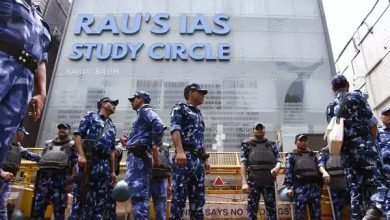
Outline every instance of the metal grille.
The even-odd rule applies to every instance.
[[[209,163],[212,165],[221,166],[238,166],[239,164],[238,157],[238,153],[210,153]]]

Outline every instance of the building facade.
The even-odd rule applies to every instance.
[[[368,95],[368,100],[371,106],[378,116],[383,108],[390,106],[390,54],[390,8],[390,2],[385,0],[380,0],[375,3],[370,11],[362,21],[360,25],[336,60],[336,64],[337,72],[344,74],[350,80],[353,89],[359,89]]]
[[[88,1],[74,0],[70,12],[49,92],[49,96],[37,143],[38,147],[56,133],[56,123],[67,122],[76,127],[81,117],[88,111],[96,111],[96,103],[103,95],[121,100],[112,119],[117,127],[118,137],[129,132],[130,124],[135,114],[126,98],[137,90],[145,90],[151,94],[152,102],[165,124],[169,126],[170,112],[175,103],[184,102],[183,89],[188,83],[197,82],[209,91],[201,108],[206,125],[206,144],[210,151],[238,151],[242,140],[251,135],[252,125],[257,121],[264,122],[269,138],[278,142],[286,152],[294,147],[293,138],[297,132],[321,134],[326,126],[325,110],[333,95],[330,88],[330,79],[335,71],[321,1],[315,0],[195,0],[190,1],[174,0],[155,1],[151,0],[96,0],[93,5]]]

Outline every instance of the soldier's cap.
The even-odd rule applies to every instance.
[[[300,140],[298,139],[303,139],[303,138],[307,140],[308,137],[304,134],[302,132],[301,134],[297,134],[295,137],[295,141]]]
[[[184,90],[184,94],[188,93],[189,91],[194,90],[199,92],[203,94],[204,95],[206,95],[208,92],[208,90],[204,89],[201,88],[199,84],[193,83],[188,85],[187,85]]]
[[[26,135],[27,135],[31,134],[26,130],[24,126],[19,126],[17,130],[17,132],[22,132]]]
[[[65,123],[61,123],[57,125],[57,128],[60,129],[62,128],[70,130],[71,126],[69,124]]]
[[[97,103],[97,108],[100,109],[100,108],[104,102],[110,102],[112,105],[117,106],[119,102],[119,100],[114,100],[109,97],[104,97],[100,99]]]
[[[131,102],[133,102],[135,98],[142,98],[144,101],[144,103],[149,104],[151,102],[151,98],[148,92],[142,91],[136,91],[132,96],[128,97],[128,100]]]
[[[382,115],[383,115],[390,112],[390,107],[385,107],[387,108],[382,109],[381,114]]]
[[[332,79],[332,84],[333,86],[338,85],[349,81],[347,79],[344,75],[337,74],[339,75],[335,75]]]
[[[261,122],[257,122],[253,125],[253,129],[261,129],[261,130],[265,128],[265,127]]]

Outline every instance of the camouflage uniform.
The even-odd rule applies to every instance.
[[[204,183],[205,179],[204,161],[190,152],[186,151],[185,152],[187,163],[184,168],[179,167],[176,162],[175,157],[173,159],[173,171],[172,198],[170,212],[170,219],[174,220],[183,219],[185,204],[187,197],[189,198],[190,218],[199,220],[204,218],[203,207],[205,203],[205,187]],[[204,133],[205,127],[201,111],[197,108],[188,103],[180,103],[174,107],[171,113],[171,121],[170,125],[171,133],[177,130],[180,132],[183,147],[186,146],[192,146],[199,150],[204,150]]]
[[[383,127],[379,129],[378,134],[378,140],[380,153],[383,164],[383,169],[382,173],[386,176],[388,182],[390,178],[390,128]],[[387,219],[390,219],[390,191],[388,191],[386,195],[385,203],[384,206],[384,210],[386,214]]]
[[[157,177],[153,171],[155,171],[156,170],[152,170],[152,177],[150,180],[150,196],[148,197],[152,197],[155,213],[155,220],[165,220],[166,218],[166,209],[167,195],[168,181],[170,177]],[[163,144],[158,147],[164,147],[166,148],[159,152],[159,154],[163,155],[165,156],[163,157],[168,159],[169,166],[172,166],[171,162],[169,152],[170,145],[166,143]],[[171,175],[170,173],[166,175]],[[162,161],[159,162],[163,163]],[[163,137],[163,132],[162,135]]]
[[[112,195],[110,189],[111,180],[109,159],[111,151],[115,148],[115,143],[116,129],[110,118],[107,118],[99,112],[88,112],[81,120],[78,129],[73,133],[76,135],[80,135],[85,140],[95,140],[102,134],[97,142],[95,149],[96,155],[95,153],[88,164],[90,167],[91,172],[89,173],[88,180],[86,184],[87,191],[86,193],[85,204],[80,205],[79,200],[75,199],[74,204],[76,213],[82,213],[81,219],[107,219],[106,216],[110,215],[110,210],[107,209],[107,204],[111,199]],[[85,171],[80,167],[78,171],[79,176]]]
[[[295,219],[305,219],[305,215],[306,205],[310,206],[309,207],[310,213],[310,218],[313,220],[320,220],[321,216],[320,201],[321,200],[320,193],[322,185],[318,183],[306,183],[298,182],[294,173],[294,168],[296,159],[294,153],[289,153],[286,158],[285,167],[286,168],[285,181],[284,182],[288,189],[292,189],[294,192],[294,198],[293,200],[295,204],[294,210],[295,214]],[[311,158],[318,164],[318,160],[315,155]]]
[[[43,219],[45,211],[49,203],[52,202],[54,208],[54,212],[55,219],[64,219],[65,215],[65,211],[67,204],[67,196],[66,187],[70,178],[69,172],[71,167],[73,167],[77,162],[77,155],[76,150],[74,144],[70,149],[69,159],[70,167],[64,169],[42,169],[38,170],[36,179],[37,178],[35,187],[31,219]],[[67,143],[72,140],[68,139],[63,141],[57,138],[52,141],[57,145],[62,145]]]
[[[7,201],[10,195],[10,189],[9,185],[10,183],[4,179],[0,177],[0,219],[8,219],[7,216]],[[11,147],[16,148],[14,147],[18,148],[18,149],[20,153],[20,157],[23,159],[37,162],[41,159],[40,155],[31,152],[26,149],[27,148],[22,147],[20,143],[16,143],[12,143]]]
[[[354,91],[350,93],[342,89],[336,92],[336,97],[332,103],[327,107],[327,120],[330,121],[332,117],[337,116],[341,104],[345,97],[345,108],[341,113],[341,117],[345,118],[344,125],[344,141],[341,152],[341,156],[343,161],[343,165],[347,173],[348,187],[350,190],[351,214],[351,218],[361,220],[369,206],[374,206],[381,209],[387,189],[384,184],[384,180],[380,173],[381,163],[378,154],[376,141],[372,136],[370,132],[370,127],[374,126],[374,119],[371,109],[361,91]],[[364,200],[369,199],[371,195],[371,200],[366,205]],[[374,189],[374,192],[371,193],[368,188]],[[333,80],[339,80],[337,77]]]
[[[19,124],[27,110],[27,107],[32,95],[33,87],[33,75],[32,71],[19,61],[17,57],[12,56],[4,51],[0,50],[0,137],[0,166],[17,130]],[[2,0],[0,3],[0,45],[6,47],[16,50],[13,52],[18,53],[24,50],[31,54],[38,63],[42,61],[47,61],[47,51],[50,43],[50,39],[49,29],[47,25],[39,16],[36,11],[36,7],[21,0]]]
[[[165,178],[151,178],[150,181],[150,196],[152,197],[154,206],[155,214],[155,220],[165,220],[166,218],[166,211],[167,191],[167,179]]]
[[[72,193],[71,191],[72,197],[72,204],[68,218],[68,220],[74,220],[76,216],[76,210],[78,202],[76,201],[77,199],[77,184],[75,181],[72,185]],[[80,172],[77,170],[79,169],[77,164],[76,163],[75,167],[76,173]]]
[[[275,193],[275,189],[274,185],[267,187],[260,187],[262,188],[255,187],[254,178],[249,172],[248,180],[248,184],[250,188],[250,192],[248,196],[248,219],[257,219],[258,206],[260,199],[261,193],[264,199],[267,215],[269,220],[276,220],[276,208]],[[241,163],[245,162],[247,163],[249,156],[251,146],[249,141],[244,141],[241,145],[241,149],[240,153]],[[271,142],[273,152],[275,156],[277,162],[281,162],[281,160],[278,149],[275,143]],[[266,138],[265,141],[269,141]]]
[[[161,120],[149,104],[144,104],[138,111],[135,119],[132,124],[132,131],[129,135],[127,145],[128,152],[126,177],[125,180],[128,184],[131,195],[130,197],[132,205],[133,215],[135,219],[149,219],[149,181],[152,168],[152,161],[150,151],[153,145],[158,145],[162,142],[161,138],[161,134],[163,131],[163,124]],[[146,147],[145,151],[148,151],[145,158],[141,158],[137,156],[132,152],[130,152],[137,144],[141,144]]]
[[[330,186],[330,191],[333,205],[336,218],[336,220],[342,220],[342,211],[345,203],[349,206],[350,197],[349,199],[349,191],[346,190],[340,191],[333,190]],[[321,148],[318,166],[326,168],[326,164],[329,159],[329,151],[327,148],[323,148],[322,150]]]
[[[380,153],[381,158],[383,162],[383,173],[386,175],[387,179],[390,179],[390,128],[383,127],[378,129],[378,142]]]

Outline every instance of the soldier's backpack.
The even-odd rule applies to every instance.
[[[162,143],[158,148],[158,156],[160,163],[160,165],[158,166],[153,166],[152,173],[153,178],[161,179],[162,178],[167,178],[171,176],[171,172],[169,148],[172,147],[168,144],[166,143]]]
[[[2,169],[7,172],[13,173],[15,176],[17,172],[18,172],[20,168],[21,160],[20,149],[19,151],[20,145],[18,144],[13,144],[12,143],[11,148],[6,154],[5,159],[3,163]]]
[[[312,158],[316,156],[314,152],[310,150],[308,151],[300,151],[294,150],[293,154],[295,158],[294,172],[297,182],[306,183],[320,183],[322,180],[319,170],[318,165]]]
[[[255,141],[254,139],[250,139],[245,141],[247,141],[250,147],[248,158],[248,170],[250,175],[253,176],[256,187],[260,187],[271,186],[274,184],[275,178],[271,173],[271,169],[275,167],[276,163],[276,159],[274,154],[272,150],[272,144],[270,141],[266,140],[262,142]]]
[[[41,159],[38,163],[39,167],[42,169],[64,169],[69,168],[69,157],[71,149],[71,148],[74,144],[74,140],[68,140],[64,142],[57,142],[54,140],[49,140],[51,141],[46,141],[44,150],[43,151]]]
[[[345,191],[347,188],[347,183],[346,174],[343,168],[340,155],[329,155],[329,159],[326,163],[326,169],[330,177],[330,183],[329,185],[331,186],[332,190],[339,191]]]

